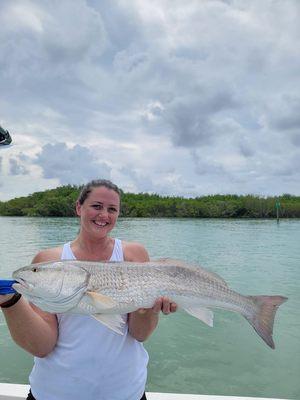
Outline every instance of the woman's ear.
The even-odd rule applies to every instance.
[[[77,199],[76,204],[76,212],[77,216],[81,216],[81,205]]]

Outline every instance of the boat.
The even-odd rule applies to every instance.
[[[185,394],[164,393],[146,392],[147,400],[286,400],[284,399],[278,399],[249,397],[224,396]],[[25,400],[29,391],[29,385],[22,384],[0,383],[0,400]]]

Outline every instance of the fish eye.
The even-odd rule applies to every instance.
[[[32,270],[32,272],[37,272],[39,270],[35,267],[33,267]]]

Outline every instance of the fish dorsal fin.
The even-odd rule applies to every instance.
[[[122,315],[118,314],[93,314],[92,317],[96,319],[96,320],[100,322],[108,328],[117,333],[124,336],[126,324],[126,318],[122,317]]]
[[[181,267],[186,268],[191,270],[195,270],[200,272],[205,276],[209,278],[213,279],[223,286],[228,287],[227,283],[222,277],[217,274],[206,269],[194,263],[188,263],[182,260],[169,258],[161,258],[154,261],[159,262],[160,262],[164,263],[168,265],[172,265]]]
[[[113,308],[117,305],[115,301],[110,297],[96,292],[91,291],[87,291],[86,294],[92,302],[92,303],[98,311],[104,310],[102,311],[107,310]]]
[[[213,319],[214,315],[212,311],[206,308],[202,307],[184,307],[184,310],[189,314],[200,320],[206,324],[211,327],[213,327]]]

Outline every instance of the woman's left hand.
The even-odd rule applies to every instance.
[[[153,312],[158,314],[161,311],[166,315],[173,313],[177,311],[177,304],[173,302],[172,303],[168,297],[161,297],[156,300],[154,305],[152,308]]]
[[[162,313],[166,315],[176,312],[178,307],[176,303],[175,302],[171,302],[169,298],[167,297],[159,297],[155,302],[152,308],[150,309],[138,309],[139,313],[143,314],[147,312],[147,311],[151,311],[155,314],[159,314],[161,310]]]

